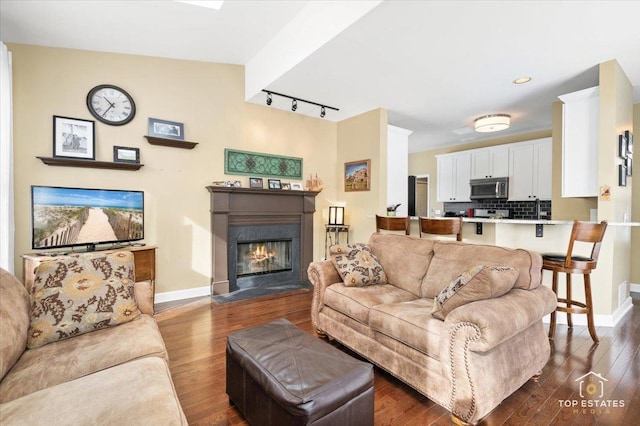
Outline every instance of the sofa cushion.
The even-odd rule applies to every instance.
[[[135,320],[115,327],[107,328],[91,333],[55,342],[33,349],[26,350],[12,369],[0,383],[0,403],[6,402],[36,391],[81,377],[133,360],[148,357],[157,357],[168,358],[165,346],[156,322],[151,316],[142,315]]]
[[[1,380],[19,358],[25,350],[30,317],[30,305],[28,293],[23,285],[17,278],[7,271],[0,268],[0,378]]]
[[[381,304],[401,302],[416,299],[415,295],[391,285],[383,285],[364,287],[348,287],[341,283],[337,283],[327,287],[324,297],[324,304],[366,325],[369,325],[369,312],[371,307]]]
[[[480,300],[499,297],[511,290],[518,276],[518,272],[515,268],[477,265],[461,274],[449,283],[434,299],[432,315],[442,320],[454,309],[465,304]]]
[[[164,360],[157,358],[148,358],[124,364],[33,393],[0,406],[0,422],[9,425],[115,425],[119,424],[142,425],[188,425],[174,389],[169,370]]]
[[[437,360],[440,358],[441,333],[445,324],[431,315],[433,299],[424,299],[417,299],[405,302],[378,305],[371,308],[369,323],[372,329],[399,341]]]
[[[422,283],[421,297],[433,298],[455,278],[469,269],[477,265],[496,266],[508,266],[518,270],[518,278],[513,288],[532,289],[537,287],[541,284],[542,260],[541,254],[523,249],[513,249],[496,246],[471,244],[459,242],[436,241],[434,247],[434,255],[427,272]]]
[[[112,254],[83,254],[64,256],[56,259],[42,262],[37,268],[34,282],[31,288],[31,320],[28,334],[27,347],[34,348],[52,342],[130,321],[141,315],[134,298],[134,258],[132,252],[120,251]]]
[[[412,293],[420,298],[420,290],[422,281],[429,267],[433,254],[434,240],[422,239],[405,235],[379,234],[374,234],[370,236],[369,245],[373,253],[378,259],[384,269],[390,284]]]
[[[387,278],[385,272],[375,256],[367,245],[361,243],[357,243],[352,245],[335,245],[330,247],[330,257],[332,262],[341,276],[345,286],[352,287],[357,287],[370,285],[387,284]]]

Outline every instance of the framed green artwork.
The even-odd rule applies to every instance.
[[[236,150],[229,149],[225,149],[225,174],[236,175],[245,175],[297,179],[302,179],[302,172],[303,158],[290,157]]]

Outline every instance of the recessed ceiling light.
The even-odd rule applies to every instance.
[[[516,79],[512,82],[515,84],[524,84],[529,82],[533,79],[530,77],[521,77]]]

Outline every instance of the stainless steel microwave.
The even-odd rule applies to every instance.
[[[504,199],[508,198],[508,177],[502,177],[500,178],[474,179],[470,180],[470,199],[474,200],[485,199]]]

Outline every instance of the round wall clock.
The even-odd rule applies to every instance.
[[[104,123],[117,126],[126,124],[134,118],[136,111],[135,104],[132,97],[124,90],[115,85],[99,85],[90,90],[86,100],[88,109],[95,118]]]

